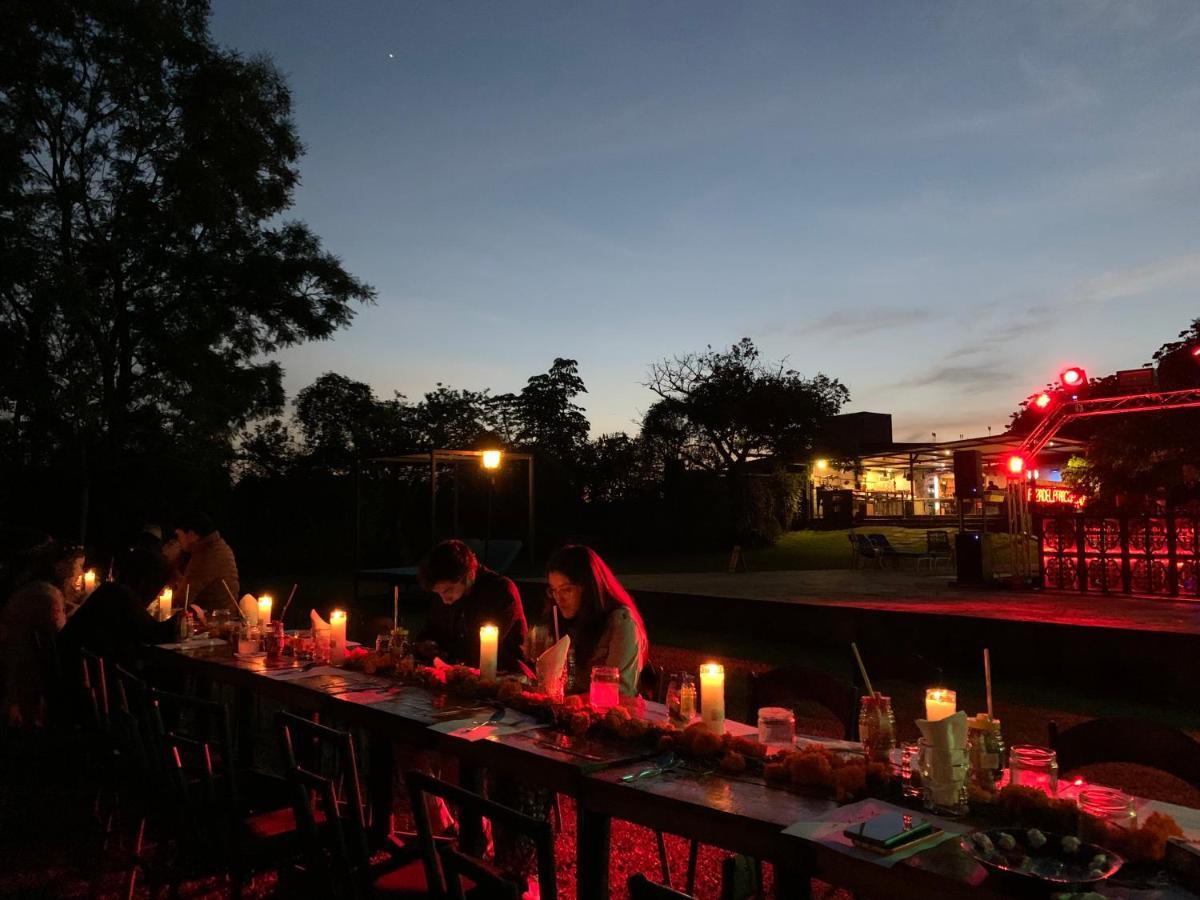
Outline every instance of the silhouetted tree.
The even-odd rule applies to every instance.
[[[8,461],[24,465],[65,464],[92,474],[139,455],[166,453],[225,463],[233,437],[248,421],[282,408],[281,367],[267,356],[280,348],[328,336],[351,320],[353,302],[371,300],[373,290],[349,274],[303,223],[279,219],[292,203],[301,146],[293,123],[288,87],[269,59],[244,57],[214,45],[208,32],[209,7],[203,0],[12,0],[0,5],[0,173],[0,413],[6,420]]]

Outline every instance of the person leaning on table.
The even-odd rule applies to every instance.
[[[230,594],[238,598],[240,589],[238,570],[233,550],[216,529],[211,518],[203,512],[194,512],[180,518],[176,523],[175,534],[179,548],[186,557],[175,590],[184,594],[188,601],[205,609],[224,608],[230,604]],[[164,547],[164,554],[170,555]]]
[[[501,671],[516,671],[518,661],[523,661],[526,620],[519,592],[511,580],[481,565],[472,550],[461,540],[447,540],[436,545],[421,564],[419,571],[420,586],[435,595],[431,602],[424,629],[415,637],[417,654],[428,660],[438,655],[446,663],[478,666],[480,651],[480,627],[493,624],[498,630],[498,665]]]
[[[558,610],[565,634],[570,635],[575,652],[576,672],[572,692],[589,691],[591,669],[597,666],[616,667],[620,676],[620,694],[627,697],[636,696],[640,674],[648,656],[649,644],[644,624],[633,600],[601,557],[592,549],[583,545],[566,545],[553,554],[547,564],[548,597]]]

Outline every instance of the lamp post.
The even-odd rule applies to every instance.
[[[488,490],[487,513],[484,552],[484,565],[487,565],[490,552],[490,541],[492,525],[492,514],[495,479],[495,474],[502,462],[502,454],[500,450],[483,450],[481,458],[482,467],[488,473]]]

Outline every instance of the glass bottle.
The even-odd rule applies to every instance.
[[[888,763],[890,751],[895,747],[895,721],[889,697],[877,694],[873,696],[868,695],[861,698],[858,723],[859,727],[859,738],[869,761]]]
[[[985,794],[994,794],[1003,777],[1006,766],[1005,749],[1000,720],[991,718],[985,714],[981,714],[968,721],[967,747],[970,764],[970,778],[973,785]]]
[[[1015,745],[1011,748],[1009,761],[1010,777],[1010,784],[1034,787],[1052,797],[1057,796],[1058,778],[1058,764],[1056,754],[1053,750],[1031,745]]]

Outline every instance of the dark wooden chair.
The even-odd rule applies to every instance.
[[[847,535],[851,548],[851,556],[852,562],[856,567],[860,567],[867,561],[872,561],[876,563],[877,567],[882,568],[883,564],[883,554],[872,543],[866,535],[851,532]]]
[[[798,711],[806,703],[814,703],[830,713],[840,729],[839,738],[847,739],[856,734],[857,704],[858,693],[853,683],[818,669],[798,665],[774,669],[764,673],[750,673],[751,714],[764,707],[776,706]]]
[[[931,572],[936,571],[939,562],[946,561],[948,569],[953,562],[954,550],[948,532],[944,530],[931,530],[926,532],[926,552],[918,561],[918,570],[922,562],[928,561]]]
[[[275,714],[284,760],[286,778],[293,791],[292,817],[300,840],[305,876],[300,884],[309,896],[364,897],[379,895],[422,896],[428,891],[423,865],[417,849],[389,840],[387,858],[373,864],[368,830],[367,807],[359,773],[357,749],[352,734],[281,711]]]
[[[651,881],[642,874],[636,874],[628,879],[627,884],[630,900],[692,900],[692,895],[679,892],[668,886]]]
[[[918,561],[924,554],[918,551],[902,550],[893,546],[887,536],[881,533],[869,533],[866,538],[879,555],[881,566],[883,560],[893,560],[898,567],[902,559],[914,559]]]
[[[455,808],[459,815],[483,816],[495,826],[523,836],[534,843],[540,895],[545,900],[557,900],[556,869],[552,831],[547,820],[531,817],[418,771],[408,771],[406,778],[420,844],[426,883],[431,886],[433,896],[448,896],[456,900],[465,900],[466,896],[519,900],[526,886],[513,882],[480,857],[466,852],[460,845],[446,843],[439,847],[435,842],[427,812],[426,796],[437,797]],[[471,891],[464,890],[467,883],[471,885]]]
[[[1200,790],[1200,744],[1184,732],[1151,720],[1132,717],[1101,717],[1084,722],[1060,732],[1055,721],[1049,724],[1049,745],[1057,754],[1060,771],[1065,773],[1086,765],[1111,762],[1139,764],[1177,777]]]

